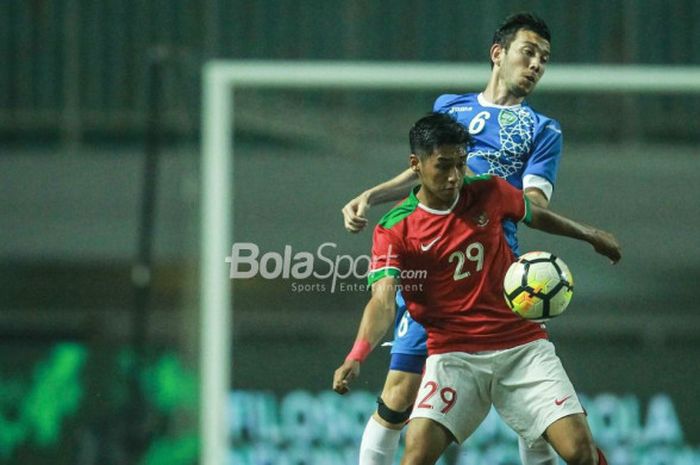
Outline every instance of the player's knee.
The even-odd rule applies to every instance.
[[[420,437],[408,434],[406,438],[406,448],[400,465],[422,465],[431,463],[432,454],[429,453],[429,449],[427,443]]]
[[[598,459],[598,455],[596,445],[589,441],[581,441],[579,442],[573,442],[566,444],[558,451],[564,461],[569,465],[597,465]]]
[[[423,451],[415,449],[411,450],[407,449],[405,452],[400,465],[419,465],[430,464],[432,463]]]
[[[410,426],[405,439],[406,446],[401,465],[434,465],[450,443],[454,441],[452,434],[443,426],[432,420],[422,418],[418,418]]]
[[[392,425],[403,425],[408,419],[412,410],[412,404],[407,408],[400,410],[392,408],[384,401],[382,397],[378,397],[377,400],[378,407],[377,408],[377,414],[380,418],[382,420]]]
[[[559,419],[547,428],[546,435],[549,441],[564,461],[569,465],[597,465],[598,459],[598,455],[596,446],[592,438],[588,425],[583,414],[575,414]]]
[[[401,372],[390,372],[383,390],[380,397],[386,406],[393,410],[400,411],[410,410],[415,400],[420,382],[420,376]]]
[[[381,398],[386,406],[394,410],[401,411],[410,410],[415,400],[415,394],[406,389],[401,386],[397,386],[393,388],[382,390]]]

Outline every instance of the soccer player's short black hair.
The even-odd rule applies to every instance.
[[[549,28],[543,19],[532,13],[524,12],[517,13],[507,17],[499,28],[495,31],[492,44],[498,44],[505,49],[507,49],[517,34],[521,30],[531,31],[537,34],[547,41],[551,43],[551,34]]]
[[[436,148],[446,145],[456,145],[465,146],[469,144],[470,140],[470,136],[467,129],[448,114],[432,112],[417,121],[410,130],[409,135],[410,148],[412,153],[418,156],[421,160],[425,160],[433,153]]]

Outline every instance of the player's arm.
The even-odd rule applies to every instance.
[[[541,207],[548,207],[552,196],[563,147],[563,141],[561,129],[558,122],[548,119],[537,133],[532,153],[524,170],[522,182],[523,190],[531,202]]]
[[[360,374],[360,365],[379,342],[393,324],[395,316],[395,299],[397,279],[393,277],[385,277],[372,284],[372,295],[365,308],[355,341],[352,349],[341,366],[335,370],[333,381],[333,389],[340,394],[345,394],[349,389],[349,383]]]
[[[529,205],[530,210],[525,219],[526,224],[532,228],[553,234],[569,237],[587,242],[591,244],[597,252],[609,258],[614,264],[621,259],[621,248],[616,238],[610,233],[585,224],[580,223],[534,204]]]
[[[350,232],[355,233],[359,232],[367,225],[366,212],[370,206],[388,202],[401,200],[409,194],[411,188],[416,184],[417,178],[417,174],[410,169],[407,169],[395,177],[385,182],[371,188],[365,191],[353,199],[344,206],[342,210],[345,228]],[[442,94],[434,101],[432,111],[447,113],[458,95],[452,94]]]
[[[548,198],[541,189],[534,187],[528,187],[524,189],[524,193],[527,197],[529,201],[533,204],[543,208],[547,208],[549,204],[549,200]]]
[[[417,174],[410,169],[407,169],[395,177],[363,192],[345,205],[342,210],[345,228],[349,231],[355,233],[361,231],[367,224],[366,212],[371,205],[375,205],[392,201],[397,201],[407,196],[417,180]]]

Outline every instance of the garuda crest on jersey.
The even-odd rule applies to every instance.
[[[484,227],[489,223],[489,219],[488,215],[484,212],[482,212],[482,213],[474,217],[473,218],[474,223],[475,222],[478,227]]]

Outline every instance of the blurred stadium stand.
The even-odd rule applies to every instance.
[[[145,127],[148,96],[145,64],[154,46],[165,47],[174,65],[163,83],[167,108],[164,123],[173,135],[192,139],[196,133],[200,66],[206,58],[444,61],[485,62],[493,28],[514,5],[509,1],[449,2],[437,10],[427,1],[312,1],[176,0],[165,3],[154,1],[37,1],[8,0],[0,3],[0,16],[4,22],[0,36],[0,55],[5,65],[0,73],[0,131],[11,138],[26,134],[73,143],[95,136],[109,139],[142,133]],[[695,25],[700,19],[700,7],[693,0],[675,0],[672,9],[662,2],[646,1],[634,2],[585,0],[577,3],[534,1],[516,5],[522,9],[533,8],[548,20],[553,31],[553,63],[700,64],[700,33]],[[686,97],[638,96],[602,100],[572,95],[552,101],[550,112],[560,116],[577,115],[566,123],[567,131],[611,138],[627,137],[664,138],[695,140],[698,124]],[[241,125],[255,125],[258,115],[241,115]],[[660,121],[653,118],[658,110],[675,116]],[[621,132],[618,115],[626,122]]]

